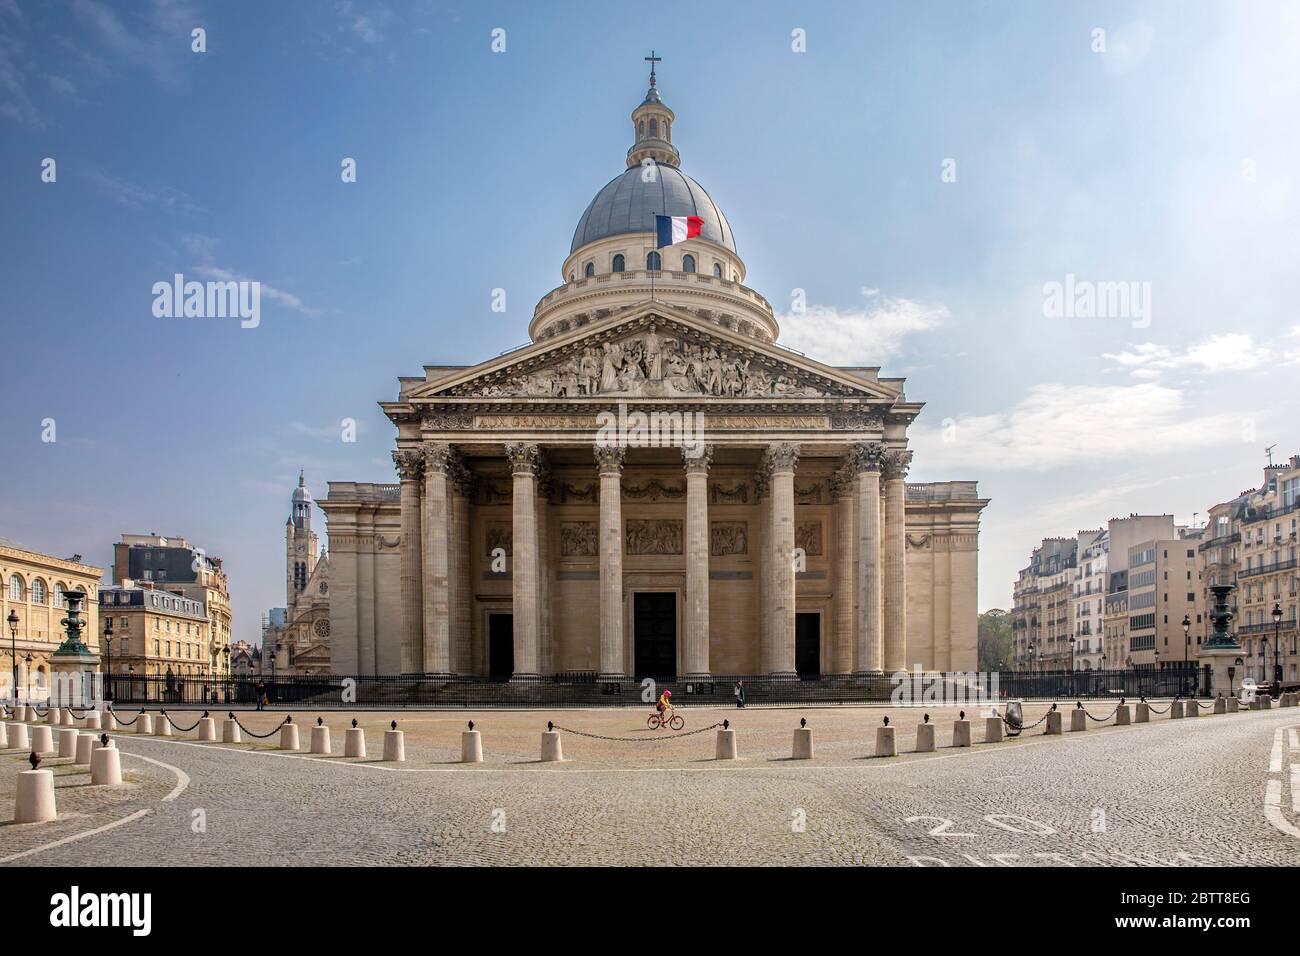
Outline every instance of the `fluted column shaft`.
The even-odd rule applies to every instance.
[[[513,476],[512,527],[513,566],[512,571],[514,680],[537,680],[539,675],[538,559],[537,554],[536,493],[536,466],[540,453],[536,444],[509,444],[506,448]]]
[[[883,663],[882,618],[880,469],[883,448],[876,442],[856,446],[853,463],[857,484],[858,561],[859,569],[858,591],[859,615],[855,673],[866,674],[881,673]]]
[[[535,504],[538,569],[538,647],[539,673],[545,676],[554,673],[553,662],[551,606],[551,571],[550,496],[551,480],[549,471],[543,460],[538,470]]]
[[[473,478],[461,462],[457,469],[452,489],[452,536],[449,551],[449,560],[451,581],[453,674],[473,674],[472,599],[470,525],[470,505],[473,489]]]
[[[686,550],[687,583],[686,600],[685,669],[687,677],[707,677],[710,672],[710,643],[709,570],[710,542],[707,500],[707,476],[712,454],[712,446],[683,448],[687,490]]]
[[[423,672],[429,674],[450,674],[450,604],[448,555],[449,533],[449,472],[452,461],[451,447],[445,443],[431,443],[424,446],[425,459],[422,528],[424,541],[423,598],[424,609]]]
[[[771,487],[770,464],[765,456],[759,466],[755,479],[758,514],[758,561],[759,647],[759,674],[772,673],[775,656],[772,646],[772,628],[773,588],[772,581],[773,547],[771,541]]]
[[[906,531],[905,498],[906,476],[912,453],[904,451],[891,451],[884,458],[883,598],[884,668],[886,672],[893,673],[907,668],[906,561]]]
[[[401,530],[400,576],[401,624],[400,666],[402,673],[419,673],[423,671],[423,619],[421,577],[422,573],[421,498],[421,485],[423,477],[423,457],[415,449],[400,449],[393,452],[393,459],[399,473]]]
[[[622,564],[623,544],[621,514],[621,475],[625,452],[624,448],[612,446],[597,446],[594,450],[599,476],[599,604],[600,650],[599,678],[617,680],[626,679],[623,618],[623,577]]]
[[[772,675],[795,676],[796,573],[794,558],[795,539],[794,518],[794,475],[798,457],[798,446],[790,444],[771,445],[768,453],[771,463],[772,523],[770,527],[773,601],[772,614]]]
[[[856,565],[857,545],[854,512],[856,488],[853,476],[840,474],[832,481],[835,530],[835,559],[833,593],[833,610],[835,625],[831,673],[846,674],[854,671],[857,623],[855,608],[857,584],[855,570]]]

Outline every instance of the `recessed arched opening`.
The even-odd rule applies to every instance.
[[[593,262],[588,262],[584,269],[584,277],[593,277],[595,274],[595,268]]]
[[[722,278],[722,268],[721,264],[715,262],[713,266],[713,275],[718,278]]]
[[[622,254],[618,254],[613,257],[612,270],[615,273],[621,273],[625,271],[625,258]]]
[[[660,254],[656,251],[652,251],[647,255],[646,262],[646,268],[650,271],[660,271],[662,266],[662,262]]]
[[[682,271],[686,273],[692,273],[696,272],[696,262],[693,255],[688,254],[683,257],[682,264]]]

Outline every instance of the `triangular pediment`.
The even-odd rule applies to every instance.
[[[880,382],[867,381],[788,350],[718,326],[685,311],[659,302],[649,302],[637,307],[412,389],[405,397],[409,401],[437,398],[679,398],[778,399],[793,398],[853,398],[892,402],[901,398],[897,391]]]

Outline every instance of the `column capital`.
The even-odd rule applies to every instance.
[[[884,445],[878,442],[865,442],[852,445],[849,454],[849,467],[854,474],[860,474],[866,472],[879,473],[881,469],[886,450]]]
[[[462,457],[457,455],[450,476],[454,484],[454,493],[459,496],[473,499],[477,486],[477,476],[465,465]]]
[[[711,464],[714,448],[713,444],[698,444],[693,447],[685,445],[682,446],[683,463],[687,474],[696,473],[707,474]]]
[[[426,475],[435,472],[449,474],[453,467],[454,453],[449,443],[443,442],[430,442],[423,445],[422,450]]]
[[[507,443],[505,447],[505,453],[510,465],[512,474],[517,475],[526,474],[535,475],[540,456],[539,446],[535,443]]]
[[[799,456],[799,445],[792,443],[773,443],[768,446],[765,456],[770,465],[772,473],[788,472],[793,473],[796,469]]]
[[[599,474],[621,474],[627,450],[623,446],[597,444],[593,450]]]
[[[846,464],[832,473],[829,478],[830,491],[833,499],[852,497],[856,492],[855,475],[851,467]]]
[[[882,458],[882,468],[885,480],[905,479],[912,460],[913,454],[910,450],[902,449],[894,449],[886,452]]]
[[[424,461],[422,454],[417,449],[399,448],[392,451],[392,459],[399,476],[399,481],[419,481],[423,475]]]

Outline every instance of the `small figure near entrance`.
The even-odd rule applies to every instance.
[[[734,690],[734,695],[736,699],[736,705],[738,709],[743,709],[745,705],[745,693],[743,683],[743,681],[737,681]]]
[[[256,710],[260,711],[264,709],[265,699],[265,685],[263,681],[259,680],[255,686],[256,702]]]

